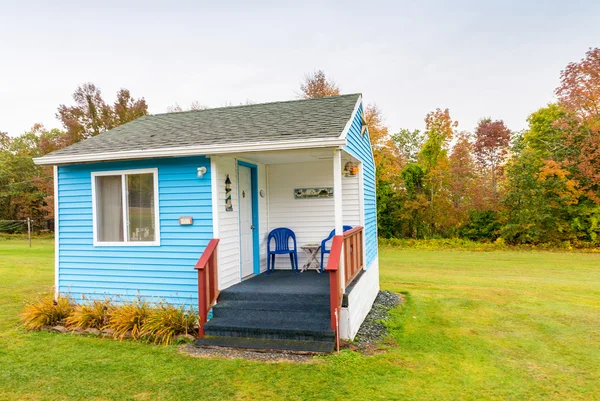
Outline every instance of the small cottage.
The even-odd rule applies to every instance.
[[[374,302],[379,286],[374,162],[360,94],[150,115],[34,160],[37,164],[54,165],[56,250],[55,292],[70,295],[76,299],[140,297],[199,308],[201,344],[264,348],[330,350],[339,338],[352,339]]]

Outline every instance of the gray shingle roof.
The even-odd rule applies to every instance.
[[[136,120],[47,155],[52,157],[63,156],[76,156],[90,154],[186,147],[285,141],[311,139],[333,139],[339,137],[350,118],[360,94],[352,94],[340,96],[316,99],[288,101],[181,112],[145,116]]]

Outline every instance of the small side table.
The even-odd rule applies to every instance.
[[[320,273],[320,264],[317,257],[319,251],[321,247],[320,244],[313,243],[311,244],[306,244],[300,247],[303,250],[307,257],[307,262],[302,266],[301,273],[310,269],[314,269]]]

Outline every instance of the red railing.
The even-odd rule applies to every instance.
[[[195,267],[198,272],[198,306],[199,322],[198,337],[201,338],[204,336],[204,324],[206,323],[209,312],[219,296],[218,281],[217,250],[219,239],[211,239],[208,245],[201,256]]]
[[[343,288],[348,286],[356,277],[364,265],[363,260],[363,227],[356,227],[347,231],[342,235],[337,235],[333,237],[328,263],[326,269],[329,273],[330,287],[330,305],[331,327],[335,332],[336,340],[336,348],[339,352],[339,322],[343,293]],[[344,250],[344,267],[345,287],[342,286],[339,266],[342,254],[342,250]]]

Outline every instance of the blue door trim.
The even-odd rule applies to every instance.
[[[252,207],[252,223],[254,227],[253,234],[253,254],[254,258],[253,265],[254,274],[260,274],[260,252],[259,229],[259,215],[258,198],[259,194],[258,185],[258,169],[256,164],[254,164],[238,160],[238,165],[241,166],[250,168],[251,172]]]

